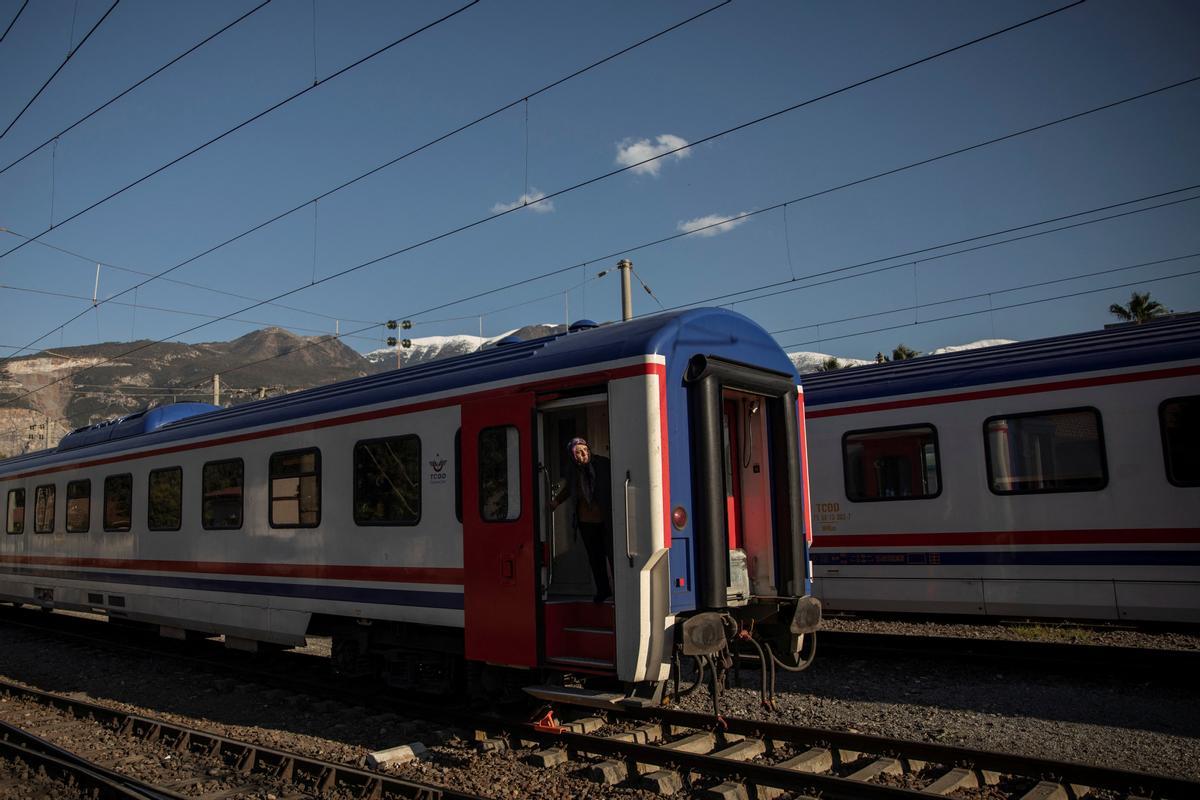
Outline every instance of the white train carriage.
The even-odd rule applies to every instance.
[[[814,512],[814,592],[828,609],[1136,621],[1200,622],[1200,318],[1186,318],[805,376]]]
[[[659,690],[677,651],[692,654],[718,650],[740,627],[769,643],[784,661],[797,662],[803,635],[817,627],[820,606],[809,596],[799,379],[786,356],[763,330],[739,315],[717,310],[697,310],[602,326],[578,325],[563,334],[226,409],[196,404],[163,407],[76,431],[52,450],[0,462],[6,533],[0,540],[0,599],[52,608],[87,609],[158,626],[164,635],[223,634],[230,646],[301,645],[309,634],[332,635],[335,663],[344,674],[383,673],[392,683],[428,688],[460,684],[464,666],[493,676],[480,665],[580,672],[615,678],[641,693]],[[565,444],[580,435],[611,463],[614,601],[596,604],[589,565],[566,507],[548,512],[550,486],[566,469]]]

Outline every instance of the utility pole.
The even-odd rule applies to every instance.
[[[631,283],[632,262],[626,258],[618,262],[617,267],[621,271],[622,320],[627,321],[633,318],[632,306]]]
[[[213,405],[220,406],[220,378],[219,373],[214,373],[213,378]]]

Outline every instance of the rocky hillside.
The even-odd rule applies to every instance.
[[[369,374],[373,368],[360,354],[335,339],[298,336],[280,328],[266,328],[231,341],[195,344],[138,342],[117,342],[61,348],[7,361],[0,377],[0,453],[8,455],[53,444],[71,429],[158,404],[186,400],[212,401],[213,374],[220,374],[222,404],[230,404]]]
[[[61,348],[7,361],[0,373],[0,457],[54,445],[69,430],[152,406],[179,401],[213,401],[213,374],[220,374],[221,405],[232,405],[263,397],[277,395],[396,368],[396,351],[393,347],[364,355],[329,337],[302,337],[280,328],[264,328],[228,342],[194,343],[111,342],[86,346]],[[530,325],[491,339],[468,336],[414,338],[412,347],[400,350],[402,366],[476,351],[507,335],[529,340],[563,330],[562,326]]]
[[[75,428],[156,405],[180,401],[213,402],[213,374],[220,374],[221,405],[236,404],[397,368],[397,347],[362,354],[329,337],[302,337],[280,328],[264,328],[228,342],[194,343],[111,342],[86,346],[61,348],[7,361],[0,371],[0,457],[55,445],[62,435]],[[563,331],[563,325],[529,325],[492,338],[463,335],[413,338],[409,348],[399,348],[400,367],[478,351],[509,335],[525,341]],[[801,374],[817,370],[831,356],[820,353],[791,353],[791,357]],[[986,340],[967,345],[943,348],[934,353],[994,345],[1007,340]],[[839,357],[840,368],[872,362]]]

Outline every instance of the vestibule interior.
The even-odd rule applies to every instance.
[[[722,430],[725,467],[726,518],[730,552],[729,599],[731,604],[750,599],[745,594],[775,597],[772,501],[772,481],[767,408],[768,398],[724,387],[722,391]],[[738,550],[745,554],[745,573],[749,586],[739,586]]]
[[[568,442],[577,437],[585,438],[593,455],[610,458],[609,419],[607,397],[601,394],[583,397],[560,399],[539,406],[539,427],[542,496],[548,499],[569,479],[572,462],[566,449]],[[572,503],[561,504],[553,513],[543,502],[543,535],[549,544],[550,559],[545,580],[547,599],[591,598],[596,592],[588,562],[585,545],[572,526]]]

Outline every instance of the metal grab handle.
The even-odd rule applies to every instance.
[[[626,553],[630,566],[634,566],[634,560],[637,553],[630,537],[631,532],[630,515],[630,497],[631,473],[627,469],[624,485],[625,513]]]
[[[547,586],[553,583],[553,566],[556,555],[556,512],[547,508],[547,514],[549,518],[549,559],[546,565],[546,580]],[[554,487],[548,471],[543,464],[539,463],[538,468],[545,479],[548,500],[553,501]]]

